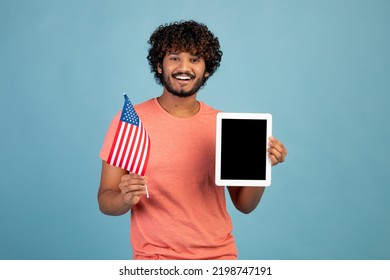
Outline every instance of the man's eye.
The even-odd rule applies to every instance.
[[[191,61],[194,63],[196,63],[200,61],[200,59],[198,58],[193,58]]]

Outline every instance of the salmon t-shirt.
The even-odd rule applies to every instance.
[[[198,113],[191,118],[178,118],[171,115],[160,106],[156,98],[149,100],[134,107],[150,137],[151,147],[149,159],[145,174],[148,178],[148,190],[151,198],[144,196],[131,210],[130,237],[134,259],[237,259],[237,251],[232,231],[233,229],[231,219],[226,209],[225,192],[224,188],[215,185],[215,157],[216,115],[218,111],[202,102]],[[120,111],[113,120],[108,130],[100,155],[102,160],[107,160],[120,116]]]

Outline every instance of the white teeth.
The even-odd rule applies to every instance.
[[[191,78],[187,76],[176,76],[177,79],[182,80],[190,80]]]

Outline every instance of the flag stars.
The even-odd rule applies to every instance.
[[[139,124],[139,118],[132,105],[130,101],[126,95],[125,100],[126,98],[121,118],[121,120],[128,123],[138,126]]]

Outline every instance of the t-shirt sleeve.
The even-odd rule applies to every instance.
[[[118,125],[119,120],[120,118],[121,112],[119,112],[113,119],[110,124],[108,129],[102,146],[99,154],[100,158],[104,161],[107,161],[116,132]]]

